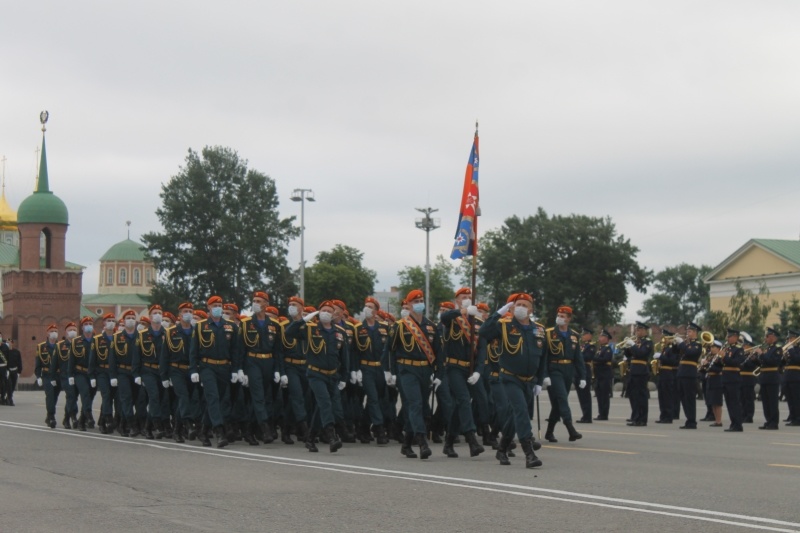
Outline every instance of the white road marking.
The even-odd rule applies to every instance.
[[[800,532],[800,523],[760,517],[640,501],[622,499],[575,492],[480,480],[401,471],[355,465],[333,463],[224,449],[210,449],[191,444],[180,444],[167,441],[158,442],[102,435],[61,429],[57,430],[20,422],[0,421],[0,426],[65,436],[93,439],[109,442],[150,447],[175,452],[184,452],[233,459],[322,470],[348,474],[413,481],[541,499],[601,507],[612,509],[682,518],[769,531],[788,532]],[[792,529],[772,526],[788,526]]]

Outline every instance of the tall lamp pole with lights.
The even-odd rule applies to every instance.
[[[304,272],[305,268],[304,251],[304,207],[305,201],[314,202],[315,200],[313,191],[310,189],[298,188],[293,191],[291,198],[292,201],[301,202],[301,247],[300,270],[300,290],[299,294],[301,299],[305,299],[304,289],[305,285]]]
[[[416,227],[426,232],[426,256],[425,279],[425,304],[426,316],[431,317],[430,299],[430,232],[440,227],[440,218],[431,218],[431,214],[439,210],[428,207],[426,208],[416,208],[416,210],[424,214],[424,218],[416,218],[415,223]]]

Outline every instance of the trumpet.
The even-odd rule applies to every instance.
[[[800,341],[800,337],[796,337],[782,346],[783,354],[782,358],[784,363],[788,362],[789,353],[789,349],[793,348]]]
[[[627,348],[632,346],[636,344],[638,338],[630,336],[625,338],[616,345],[622,348]]]
[[[701,342],[703,346],[709,346],[713,344],[715,339],[713,334],[711,332],[707,331],[703,331],[700,335]]]

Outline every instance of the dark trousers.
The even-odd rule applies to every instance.
[[[55,417],[57,400],[60,392],[60,385],[52,385],[50,376],[42,376],[42,382],[45,393],[46,411],[48,415]]]
[[[7,388],[7,397],[9,400],[13,400],[13,395],[16,389],[17,384],[18,380],[18,375],[19,375],[17,371],[8,371]]]
[[[77,399],[77,392],[74,385],[69,385],[68,378],[64,373],[60,378],[61,389],[65,392],[66,398],[66,402],[64,412],[66,416],[77,416],[78,412]]]
[[[770,427],[778,427],[779,423],[779,384],[761,384],[760,389],[760,393],[765,420],[765,424]]]
[[[265,359],[258,359],[247,355],[244,369],[248,378],[253,410],[257,423],[265,423],[274,417],[272,401],[273,397],[274,375],[276,369],[273,358]]]
[[[800,382],[786,382],[785,386],[790,420],[794,424],[800,424]]]
[[[547,391],[551,404],[551,410],[547,420],[554,422],[560,419],[565,423],[570,423],[572,420],[571,411],[568,402],[568,396],[569,388],[573,380],[570,372],[552,372],[550,376],[552,384],[548,387]]]
[[[507,419],[502,431],[504,437],[511,436],[516,432],[518,438],[521,440],[532,437],[531,420],[529,413],[529,406],[532,402],[532,382],[523,382],[514,376],[509,376],[501,373],[501,382],[503,387],[511,409],[511,416]]]
[[[592,419],[592,399],[591,374],[587,374],[587,386],[581,390],[579,387],[579,380],[576,379],[574,383],[582,414],[582,419],[587,421]]]
[[[512,426],[510,434],[514,434],[513,425],[513,418],[511,409],[505,389],[504,385],[500,382],[499,378],[489,378],[490,392],[494,406],[494,427],[504,431],[505,424],[511,421]]]
[[[632,407],[632,413],[631,418],[632,422],[642,423],[646,423],[648,418],[648,387],[649,377],[646,373],[645,375],[631,375],[629,385],[629,396]]]
[[[309,370],[308,375],[309,386],[314,396],[317,408],[315,410],[318,414],[322,428],[334,425],[338,421],[343,421],[344,417],[341,394],[338,388],[340,376],[336,374],[329,376],[313,371]]]
[[[448,431],[452,434],[460,433],[465,434],[476,430],[470,400],[471,400],[467,382],[468,375],[468,369],[460,367],[456,365],[447,365],[446,370],[451,396],[454,399],[455,409],[459,423],[457,428],[452,418],[448,423]]]
[[[231,368],[229,364],[219,365],[201,364],[199,371],[201,381],[203,389],[203,396],[205,400],[206,412],[204,416],[208,421],[213,429],[223,425],[230,415],[231,406],[230,401],[230,390]]]
[[[92,406],[90,381],[87,374],[80,373],[76,373],[75,378],[75,388],[81,400],[81,414],[89,420],[92,416]]]
[[[610,397],[612,393],[613,383],[613,377],[608,378],[598,378],[596,381],[596,396],[598,407],[598,416],[602,418],[608,418],[610,407]]]
[[[195,385],[191,381],[190,376],[187,370],[171,367],[169,371],[169,377],[176,400],[175,405],[172,406],[177,418],[186,421],[193,418],[191,410],[191,392]]]
[[[129,422],[133,422],[134,418],[134,412],[133,408],[135,389],[134,379],[131,374],[121,373],[117,377],[118,383],[116,390],[122,417]]]
[[[140,386],[139,395],[146,394],[146,408],[150,419],[155,422],[159,422],[162,418],[161,403],[161,391],[162,387],[160,377],[158,374],[144,371],[142,375],[142,385]]]
[[[658,378],[658,396],[660,415],[659,419],[662,421],[672,421],[674,416],[675,396],[674,398],[675,386],[675,379],[671,372],[661,372]]]
[[[400,385],[401,400],[404,407],[405,420],[404,431],[416,434],[426,434],[425,414],[430,388],[432,369],[428,366],[398,365],[398,381]]]
[[[381,367],[371,367],[365,365],[361,367],[362,375],[363,390],[366,398],[366,410],[368,414],[371,425],[384,425],[384,414],[388,408],[388,396],[386,388],[385,378]]]
[[[288,403],[292,415],[296,423],[305,421],[309,415],[310,400],[309,396],[310,392],[309,383],[305,366],[286,363],[286,373],[288,380]]]
[[[681,402],[686,419],[686,425],[690,427],[696,427],[696,377],[678,377],[679,390]]]
[[[745,420],[752,421],[755,413],[755,400],[756,396],[755,391],[755,378],[751,376],[743,376],[742,378],[741,391],[740,389],[743,416]]]
[[[472,405],[475,421],[476,419],[477,424],[483,425],[488,424],[491,418],[491,412],[489,404],[489,397],[484,376],[482,375],[478,382],[472,386],[468,384],[468,388],[472,401]]]
[[[741,383],[728,383],[723,385],[723,389],[724,401],[726,405],[731,423],[731,427],[737,428],[742,426],[743,418],[742,414],[740,393],[741,389]]]
[[[106,372],[99,372],[96,376],[97,388],[101,396],[101,415],[110,416],[113,414],[113,390],[110,385],[110,375]]]

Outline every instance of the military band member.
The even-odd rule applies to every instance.
[[[427,459],[432,453],[426,439],[425,408],[431,384],[436,389],[441,383],[440,376],[443,372],[442,352],[439,333],[435,325],[423,314],[425,309],[424,296],[422,290],[416,289],[409,292],[405,300],[409,308],[409,314],[397,322],[386,346],[387,354],[396,370],[398,383],[402,401],[405,420],[404,426],[405,434],[401,452],[409,458],[416,457],[412,449],[412,444],[415,440],[420,450],[420,459]]]
[[[574,382],[582,413],[582,417],[575,422],[581,423],[592,423],[592,410],[591,383],[594,373],[593,367],[594,357],[597,351],[597,347],[592,340],[594,334],[592,330],[585,327],[582,328],[581,339],[582,344],[581,351],[584,363],[584,375],[586,376],[587,386],[583,388],[579,388],[579,381]],[[576,381],[578,379],[576,374]]]
[[[725,432],[743,432],[742,424],[743,420],[740,395],[742,378],[741,377],[741,366],[745,358],[743,350],[739,342],[740,331],[729,328],[727,332],[727,344],[724,350],[722,360],[723,365],[722,374],[722,384],[725,402],[731,423]]]
[[[547,371],[551,382],[547,388],[551,406],[545,439],[551,442],[556,442],[553,431],[560,418],[568,431],[571,443],[583,437],[575,430],[568,401],[568,393],[573,382],[577,380],[578,386],[581,390],[587,386],[584,363],[582,357],[578,334],[569,328],[573,310],[567,306],[562,306],[557,309],[556,328],[547,328],[546,332],[545,355],[548,367]]]
[[[702,328],[693,322],[690,322],[687,327],[687,337],[685,341],[681,337],[676,337],[673,349],[679,355],[680,359],[677,376],[681,401],[686,420],[681,429],[697,429],[696,410],[696,394],[698,367],[703,348],[697,337]]]
[[[87,422],[92,416],[92,410],[91,389],[96,387],[96,381],[89,371],[89,362],[93,339],[93,319],[87,315],[80,320],[82,335],[73,339],[70,345],[70,353],[68,367],[68,374],[70,378],[70,383],[74,384],[81,401],[80,415],[77,430],[86,431],[87,427]]]
[[[219,449],[229,444],[223,426],[230,415],[230,384],[243,380],[242,357],[238,329],[235,323],[223,318],[223,302],[221,297],[214,295],[207,300],[209,318],[199,320],[193,330],[190,352],[190,378],[193,383],[202,383],[206,407],[205,419],[216,437],[216,445]]]
[[[110,362],[109,355],[113,340],[113,336],[116,325],[116,319],[114,313],[107,313],[100,318],[104,329],[98,334],[93,336],[89,359],[89,374],[94,381],[101,396],[100,418],[97,423],[102,434],[111,434],[114,429],[113,412],[114,390],[111,385]]]
[[[777,430],[779,425],[779,393],[780,381],[779,368],[782,363],[783,352],[782,346],[779,342],[779,333],[774,329],[770,327],[766,329],[766,350],[759,348],[755,349],[761,368],[761,372],[758,377],[760,388],[760,393],[765,420],[764,424],[758,429],[771,430]]]
[[[51,373],[52,364],[54,358],[58,357],[56,350],[56,343],[58,339],[58,326],[55,324],[51,324],[47,327],[46,334],[46,341],[38,344],[36,350],[36,356],[34,369],[37,385],[44,388],[45,394],[46,417],[45,424],[51,428],[56,428],[56,405],[58,396],[60,389],[55,378],[55,375]]]
[[[158,304],[153,304],[149,309],[149,322],[144,329],[140,329],[137,336],[137,352],[139,356],[136,361],[136,368],[134,368],[134,375],[139,377],[139,394],[146,394],[147,400],[147,417],[144,434],[147,439],[162,439],[165,431],[163,419],[169,420],[169,413],[161,413],[161,400],[165,390],[162,383],[161,374],[160,360],[166,335],[162,326],[163,318],[163,308]],[[140,400],[139,405],[145,403]]]
[[[442,313],[440,317],[441,323],[442,347],[446,355],[445,368],[451,395],[455,404],[454,414],[458,419],[458,432],[464,435],[470,449],[470,456],[475,457],[485,450],[477,439],[470,395],[468,386],[477,384],[483,372],[484,360],[475,353],[476,340],[474,323],[479,313],[477,307],[472,305],[470,288],[459,288],[455,295],[455,309]],[[452,450],[456,432],[456,425],[452,419],[449,424],[445,444],[446,450]]]
[[[637,339],[624,350],[630,365],[629,397],[632,410],[631,419],[628,426],[646,426],[648,417],[648,387],[650,367],[650,359],[653,354],[653,344],[651,339],[647,336],[649,325],[642,322],[636,322],[635,334]]]
[[[594,420],[603,421],[608,421],[610,406],[610,399],[612,392],[614,375],[613,366],[613,351],[609,345],[612,335],[607,329],[603,329],[598,338],[598,349],[595,355],[593,364],[596,383],[596,395],[598,407],[598,415]]]
[[[526,469],[541,466],[542,462],[535,454],[529,409],[534,397],[540,393],[543,387],[537,383],[550,385],[545,358],[545,333],[542,325],[532,321],[530,317],[533,310],[533,297],[525,293],[513,294],[508,303],[487,318],[480,330],[480,334],[490,345],[497,341],[495,352],[500,368],[499,376],[504,387],[513,415],[507,420],[503,429],[496,456],[501,465],[510,465],[507,453],[516,432],[526,457]],[[513,316],[506,318],[505,314],[513,309]]]
[[[703,365],[706,369],[706,400],[711,409],[714,422],[710,427],[722,427],[721,419],[722,415],[723,395],[722,373],[723,369],[722,355],[721,353],[722,343],[716,339],[709,348],[709,352]]]
[[[679,356],[672,348],[672,344],[675,333],[662,327],[662,333],[661,352],[655,354],[654,357],[659,359],[658,391],[659,409],[660,413],[659,418],[655,423],[669,424],[673,423],[675,412],[675,402],[677,395],[677,380],[676,376],[679,362]]]
[[[69,322],[65,327],[65,338],[57,342],[56,347],[56,357],[51,358],[51,371],[50,369],[51,381],[57,382],[61,390],[65,392],[66,400],[62,425],[66,430],[71,428],[78,429],[78,424],[77,415],[78,411],[76,390],[74,384],[74,377],[71,381],[68,374],[69,355],[71,341],[77,337],[77,325],[73,322]]]
[[[750,354],[746,356],[741,366],[741,370],[740,374],[742,382],[740,391],[743,417],[743,423],[753,423],[753,419],[755,412],[755,388],[757,381],[755,372],[759,365],[753,352],[754,346],[752,338],[747,332],[741,331],[741,336],[744,350],[750,350]]]
[[[300,321],[295,321],[285,328],[285,336],[289,339],[303,341],[307,346],[307,369],[309,385],[316,403],[316,409],[331,452],[335,452],[342,447],[342,442],[335,429],[335,425],[343,420],[343,413],[341,393],[344,389],[349,371],[348,367],[347,334],[344,328],[334,323],[334,304],[330,301],[323,301],[319,306],[319,310],[308,314]],[[318,451],[313,441],[315,437],[313,428],[314,420],[306,445],[310,452]],[[312,320],[318,316],[318,323]]]
[[[785,361],[784,374],[787,400],[789,412],[789,422],[785,425],[790,426],[800,426],[800,345],[796,344],[783,352]],[[787,343],[796,339],[800,336],[800,332],[796,327],[788,330]]]
[[[354,341],[357,382],[362,386],[366,399],[366,412],[378,445],[385,445],[389,443],[385,427],[384,414],[389,411],[388,394],[384,371],[388,370],[388,363],[382,360],[384,348],[389,332],[389,324],[379,317],[380,303],[372,297],[366,297],[363,310],[364,320],[357,328]]]

